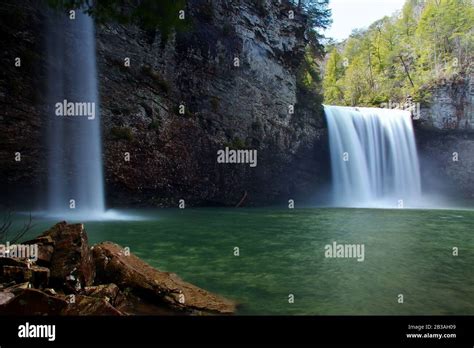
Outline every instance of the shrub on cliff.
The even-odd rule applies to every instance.
[[[54,8],[63,10],[78,9],[82,9],[95,18],[97,22],[102,23],[110,21],[116,21],[123,24],[131,23],[136,24],[145,29],[151,30],[158,29],[164,42],[173,30],[180,30],[187,27],[187,21],[180,19],[178,15],[180,11],[186,9],[186,0],[137,0],[133,1],[115,0],[103,0],[91,2],[87,0],[48,0],[48,4]]]
[[[299,1],[292,1],[296,4],[298,11],[302,12],[306,19],[306,36],[308,43],[305,52],[304,60],[300,64],[297,75],[298,100],[312,110],[320,113],[322,100],[320,70],[317,62],[322,58],[325,49],[321,43],[323,37],[318,30],[327,28],[331,22],[331,12],[328,8],[329,0],[297,0]]]

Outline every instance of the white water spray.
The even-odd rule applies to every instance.
[[[419,165],[411,117],[408,111],[389,109],[341,107],[335,106],[325,106],[325,111],[329,132],[333,187],[333,203],[338,206],[359,207],[404,207],[417,205],[421,197],[421,189]]]
[[[105,211],[101,146],[100,118],[97,80],[94,23],[90,17],[77,9],[75,19],[71,19],[63,13],[51,12],[48,18],[47,48],[48,62],[47,72],[48,114],[48,214],[58,216],[92,217],[102,215]],[[58,103],[66,103],[67,100],[77,107],[58,115],[57,108]],[[87,114],[77,114],[77,110],[89,110],[92,104],[94,108],[94,118]],[[82,104],[88,107],[81,108]]]

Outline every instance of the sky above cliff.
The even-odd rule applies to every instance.
[[[353,29],[368,27],[372,23],[377,20],[390,15],[396,11],[402,9],[405,0],[330,0],[329,7],[332,11],[332,16],[333,22],[331,27],[324,32],[325,36],[340,41],[347,38],[351,33]]]

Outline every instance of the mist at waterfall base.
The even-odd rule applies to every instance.
[[[332,179],[331,205],[343,207],[378,208],[426,208],[441,207],[439,196],[433,201],[432,196],[423,195],[420,174],[420,170],[414,132],[410,112],[405,110],[357,107],[326,106],[324,107],[328,126]]]

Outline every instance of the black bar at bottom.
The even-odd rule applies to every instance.
[[[449,346],[460,345],[474,347],[474,316],[295,316],[291,317],[271,316],[228,316],[189,317],[183,316],[149,317],[38,317],[0,316],[0,347],[6,348],[19,344],[52,344],[70,345],[77,344],[119,345],[124,344],[135,346],[146,344],[233,344],[237,343],[278,344],[370,344],[444,345]],[[55,325],[55,340],[50,342],[47,338],[19,337],[19,327],[26,324],[33,325]]]

